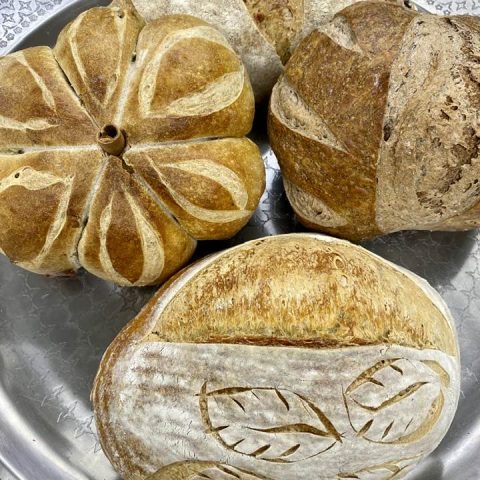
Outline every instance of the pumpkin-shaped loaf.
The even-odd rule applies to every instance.
[[[256,240],[214,255],[192,265],[162,287],[137,318],[127,325],[107,350],[96,378],[92,396],[101,445],[114,466],[125,480],[140,480],[152,475],[155,480],[281,480],[400,479],[441,441],[453,419],[459,395],[460,376],[457,340],[452,319],[439,295],[423,279],[345,241],[312,234],[293,234]]]
[[[300,40],[312,31],[328,22],[337,11],[359,0],[155,0],[132,0],[139,13],[148,21],[166,14],[189,14],[197,16],[213,25],[223,33],[242,58],[249,72],[257,101],[269,96],[272,88],[283,69],[283,65],[288,59]]]
[[[198,239],[222,239],[231,237],[245,225],[255,210],[264,188],[264,167],[258,148],[244,136],[251,130],[254,113],[254,99],[249,79],[242,62],[219,32],[202,21],[189,16],[169,16],[145,25],[128,2],[104,8],[94,8],[82,14],[62,31],[55,48],[35,47],[0,58],[0,250],[15,263],[31,271],[52,275],[72,272],[82,266],[94,274],[122,285],[146,285],[162,282],[187,262]]]
[[[369,1],[354,4],[341,11],[323,32],[315,32],[303,41],[287,65],[285,73],[273,90],[269,118],[270,141],[280,163],[287,194],[294,209],[303,223],[309,228],[356,240],[402,230],[465,230],[480,226],[480,125],[478,113],[480,106],[480,17],[443,17],[415,12],[393,4]]]

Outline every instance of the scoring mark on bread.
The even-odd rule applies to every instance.
[[[307,192],[294,184],[285,178],[283,180],[286,194],[295,211],[308,221],[314,224],[320,224],[328,227],[335,228],[344,226],[348,224],[349,221],[329,207],[317,197]]]
[[[42,99],[45,105],[53,114],[57,113],[55,100],[53,94],[46,84],[44,80],[31,66],[27,60],[23,52],[16,52],[5,58],[1,61],[13,64],[17,63],[27,69],[33,80],[40,90]],[[18,130],[44,130],[58,126],[57,124],[46,118],[30,118],[25,121],[19,121],[12,118],[0,114],[0,128]],[[6,72],[8,67],[4,67]]]
[[[430,433],[440,418],[445,404],[444,390],[450,386],[450,376],[437,361],[418,361],[401,358],[393,358],[380,361],[360,374],[343,392],[344,402],[350,425],[359,437],[372,443],[395,445],[412,443],[418,441]],[[404,413],[399,405],[409,403],[412,407]]]
[[[227,49],[236,58],[235,52],[219,32],[207,26],[199,26],[178,31],[167,35],[158,47],[153,57],[143,71],[139,87],[139,105],[142,115],[147,118],[163,118],[171,116],[186,116],[207,115],[225,109],[239,98],[243,90],[245,81],[245,71],[243,65],[238,60],[238,71],[226,73],[208,85],[203,90],[191,94],[185,97],[175,100],[168,105],[156,110],[151,106],[157,90],[157,78],[161,63],[168,51],[181,41],[195,39],[203,39]]]
[[[117,87],[118,79],[121,78],[121,56],[118,56],[117,63],[114,74],[110,77],[105,94],[103,99],[98,98],[97,93],[85,79],[89,79],[89,75],[86,70],[79,50],[78,37],[83,22],[88,15],[92,14],[92,11],[87,11],[76,19],[71,25],[69,29],[68,41],[74,62],[78,72],[83,81],[86,88],[94,101],[100,106],[104,108],[110,101]],[[112,8],[109,13],[117,34],[119,48],[119,52],[125,43],[125,38],[127,31],[127,17],[125,14],[120,18]]]
[[[421,455],[418,456],[391,460],[382,464],[372,465],[350,473],[341,472],[337,475],[338,480],[345,480],[349,479],[354,480],[368,480],[372,479],[379,480],[393,480],[400,477],[398,476],[417,463],[421,459]]]
[[[142,285],[151,283],[160,277],[164,267],[165,259],[163,241],[142,213],[140,208],[130,194],[126,192],[122,192],[126,199],[132,212],[137,231],[140,237],[143,257],[144,259],[142,272],[140,277],[134,284]],[[100,218],[100,227],[99,234],[100,246],[99,257],[101,265],[106,274],[116,282],[123,285],[132,283],[128,279],[124,278],[114,267],[109,252],[107,244],[108,233],[112,220],[112,211],[114,196],[113,194],[109,203],[102,212]],[[144,260],[148,257],[148,262]]]
[[[219,462],[193,460],[189,461],[187,460],[173,463],[165,466],[146,479],[147,480],[240,480],[271,480],[266,477],[243,469]]]
[[[155,171],[173,199],[183,210],[197,219],[214,223],[224,223],[242,219],[251,214],[251,210],[245,210],[248,200],[248,193],[243,182],[234,171],[224,166],[213,162],[207,159],[199,159],[169,164],[158,166],[148,154],[146,156],[151,168]],[[161,168],[182,170],[195,175],[203,176],[211,180],[219,183],[222,187],[228,191],[232,199],[238,210],[210,210],[194,204],[183,195],[177,191],[170,181],[166,171]]]
[[[341,14],[337,14],[332,21],[328,23],[319,30],[340,46],[345,49],[354,51],[363,55],[363,52],[352,29],[350,22]]]
[[[305,137],[337,150],[348,153],[347,147],[337,138],[317,112],[314,112],[293,87],[292,87],[284,76],[279,83],[275,86],[272,92],[271,108],[272,112],[283,125],[289,129],[294,131]]]
[[[198,394],[200,413],[206,432],[211,435],[227,449],[239,453],[267,462],[288,464],[300,462],[315,457],[332,449],[338,442],[342,444],[342,437],[333,424],[318,406],[313,401],[298,393],[283,389],[263,387],[229,387],[208,391],[206,381]]]
[[[42,98],[47,106],[54,112],[56,113],[56,104],[52,93],[41,76],[32,68],[26,59],[23,52],[17,52],[11,56],[16,59],[20,64],[27,68],[33,79],[40,89],[42,93]]]
[[[164,267],[165,261],[165,255],[163,242],[159,232],[156,231],[142,213],[141,209],[131,195],[126,193],[126,198],[133,213],[136,226],[140,236],[144,261],[142,274],[137,283],[144,284],[148,284],[153,282],[160,277]]]
[[[38,171],[30,167],[23,167],[13,172],[7,177],[0,181],[0,194],[10,188],[15,187],[22,187],[28,190],[43,190],[58,184],[63,184],[63,190],[59,199],[56,200],[57,204],[53,220],[51,222],[41,250],[36,257],[31,260],[19,263],[21,266],[35,270],[41,268],[43,261],[50,251],[51,247],[62,231],[67,220],[67,215],[72,193],[74,181],[74,176],[69,176],[64,178],[45,172]]]

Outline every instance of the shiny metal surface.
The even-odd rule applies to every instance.
[[[29,273],[10,264],[4,257],[0,257],[0,480],[7,480],[113,480],[118,478],[98,446],[89,398],[90,387],[102,354],[117,333],[140,309],[153,293],[154,289],[129,289],[116,287],[84,272],[73,278],[46,278]],[[408,480],[480,480],[480,232],[442,233],[408,232],[378,239],[364,244],[367,248],[425,277],[440,291],[456,318],[462,351],[463,377],[462,396],[457,416],[448,435],[437,451],[410,476]],[[233,240],[226,242],[205,242],[199,245],[197,257],[256,237],[303,230],[294,218],[285,197],[277,163],[265,140],[265,112],[259,112],[253,137],[261,146],[267,169],[268,190],[250,224]],[[99,2],[81,0],[55,16],[25,39],[18,48],[54,42],[59,29],[83,10]],[[1,7],[8,2],[0,0],[0,26],[1,22]]]

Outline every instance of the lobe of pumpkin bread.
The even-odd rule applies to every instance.
[[[307,348],[338,348],[360,345],[393,344],[421,349],[432,348],[453,355],[458,353],[452,329],[438,295],[422,280],[398,268],[361,248],[339,240],[319,241],[318,237],[302,234],[264,239],[248,243],[194,264],[166,286],[154,297],[144,313],[154,325],[150,333],[144,338],[145,342],[198,343],[219,343],[285,346]]]

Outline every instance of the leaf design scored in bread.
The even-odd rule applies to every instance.
[[[247,223],[258,203],[264,188],[264,167],[258,148],[244,137],[251,128],[254,112],[254,99],[249,80],[241,61],[221,34],[203,21],[186,15],[169,16],[145,25],[128,0],[120,0],[107,7],[94,8],[81,14],[60,33],[55,49],[35,47],[0,58],[0,222],[0,251],[18,265],[35,272],[53,275],[69,273],[83,267],[100,277],[127,286],[156,284],[165,280],[189,260],[198,239],[222,239],[231,237]]]
[[[460,391],[458,345],[453,320],[438,294],[424,281],[361,248],[341,240],[312,234],[293,234],[254,240],[206,258],[192,265],[161,288],[144,310],[124,328],[108,349],[99,368],[91,395],[102,448],[122,477],[132,480],[148,477],[173,480],[294,479],[303,478],[381,480],[398,480],[440,443],[454,416]]]
[[[154,474],[149,476],[147,480],[272,480],[265,477],[234,467],[216,462],[193,461],[187,462],[179,462],[167,466],[161,469]]]
[[[200,410],[206,430],[228,449],[265,461],[280,463],[293,463],[314,457],[334,447],[337,442],[341,442],[341,436],[330,421],[315,403],[301,395],[287,390],[271,388],[231,387],[208,392],[206,382],[199,395]],[[268,424],[261,425],[254,419],[256,410],[270,408],[272,416]],[[315,441],[311,441],[312,435]],[[307,436],[307,442],[303,441]]]

